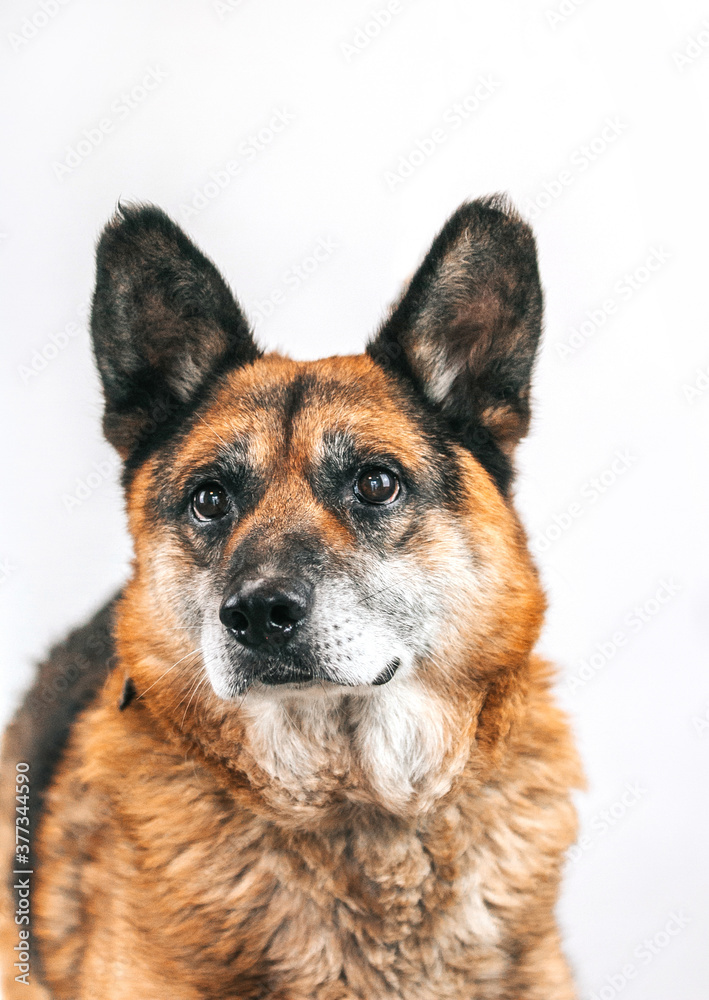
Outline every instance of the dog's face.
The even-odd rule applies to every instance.
[[[92,332],[106,394],[105,432],[125,458],[128,505],[138,564],[130,603],[135,642],[141,645],[142,688],[174,691],[173,708],[220,704],[221,719],[230,704],[261,722],[279,705],[288,713],[298,704],[309,718],[346,713],[351,731],[404,725],[411,743],[411,714],[442,743],[447,722],[459,729],[491,678],[522,663],[536,637],[542,604],[521,531],[508,502],[512,447],[527,428],[530,374],[539,332],[541,304],[533,240],[526,226],[496,201],[465,205],[445,227],[399,304],[364,355],[298,363],[277,355],[260,356],[238,307],[215,269],[168,219],[154,209],[129,210],[108,227],[100,244]]]
[[[470,611],[495,584],[501,545],[490,525],[491,486],[474,461],[433,428],[424,411],[368,357],[336,358],[308,365],[270,356],[229,374],[177,439],[151,457],[140,470],[131,493],[131,507],[154,598],[172,628],[188,630],[199,647],[212,688],[223,699],[241,695],[249,688],[310,687],[327,694],[327,687],[358,688],[383,685],[451,645],[452,635],[461,627],[470,628]],[[475,525],[469,513],[476,498],[482,509]]]
[[[272,356],[229,374],[186,434],[146,464],[135,496],[150,498],[141,533],[153,523],[151,553],[160,566],[152,584],[159,598],[194,635],[213,689],[223,699],[241,695],[251,687],[303,686],[353,688],[383,685],[435,649],[448,604],[473,597],[472,554],[460,556],[470,545],[455,523],[461,475],[447,442],[431,436],[404,394],[367,358],[345,358],[304,365]]]

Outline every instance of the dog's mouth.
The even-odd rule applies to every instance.
[[[272,667],[258,675],[256,679],[266,686],[296,685],[300,687],[318,683],[327,683],[342,686],[360,686],[355,682],[350,682],[337,678],[330,677],[320,672],[316,673],[313,669],[307,666],[284,664],[277,667]],[[380,686],[386,684],[393,678],[402,663],[398,657],[390,661],[386,666],[369,684],[373,686]]]
[[[289,666],[285,666],[277,669],[271,669],[259,675],[257,678],[262,684],[269,686],[277,686],[291,684],[296,684],[301,685],[315,682],[316,678],[313,670],[308,668]],[[317,678],[320,680],[325,678]]]

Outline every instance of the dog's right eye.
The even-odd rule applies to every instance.
[[[400,485],[398,477],[392,472],[384,468],[376,468],[368,469],[361,473],[354,486],[355,495],[360,501],[373,505],[381,506],[390,504],[396,499],[400,491]]]
[[[208,482],[199,486],[192,495],[192,507],[195,517],[201,521],[213,520],[224,516],[230,510],[230,502],[229,495],[223,486],[217,482]]]

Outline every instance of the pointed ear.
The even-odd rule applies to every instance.
[[[145,442],[161,423],[184,412],[199,394],[207,381],[224,370],[256,359],[260,353],[253,340],[247,322],[222,276],[169,217],[154,206],[121,207],[101,236],[97,249],[96,283],[91,322],[94,351],[105,394],[104,432],[124,459]]]
[[[528,429],[530,414],[530,379],[541,330],[542,302],[534,238],[530,229],[501,196],[496,196],[462,205],[443,228],[393,312],[368,347],[369,355],[383,366],[410,379],[428,403],[442,414],[456,436],[475,454],[506,493],[512,475],[511,458],[515,445]]]

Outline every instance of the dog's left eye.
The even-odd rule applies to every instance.
[[[199,486],[192,496],[192,509],[197,519],[202,521],[211,520],[223,517],[228,511],[230,507],[229,495],[224,487],[217,482],[208,482]]]
[[[370,468],[361,473],[356,481],[354,488],[355,494],[360,501],[370,504],[383,505],[393,502],[399,494],[400,486],[398,477],[392,472],[384,468]]]

